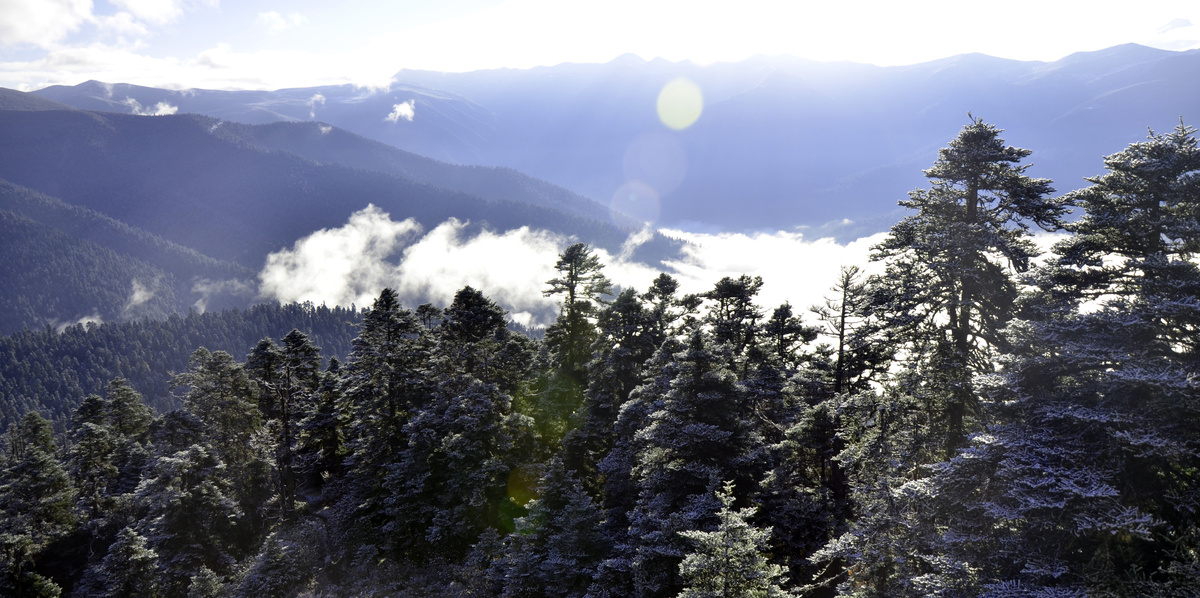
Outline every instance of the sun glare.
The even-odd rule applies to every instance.
[[[657,112],[661,122],[670,129],[677,130],[683,130],[694,124],[699,118],[703,110],[703,93],[697,84],[686,78],[680,77],[670,81],[663,87],[658,96],[657,103]]]

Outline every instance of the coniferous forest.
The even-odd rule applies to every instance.
[[[758,306],[759,277],[724,278],[702,294],[685,294],[667,273],[646,289],[616,288],[592,248],[580,242],[564,249],[543,292],[560,300],[559,319],[539,336],[516,331],[486,289],[462,288],[449,305],[404,307],[388,288],[365,311],[270,307],[246,316],[115,324],[6,337],[5,400],[16,405],[0,456],[0,594],[7,596],[394,596],[612,597],[937,596],[1044,597],[1200,595],[1200,273],[1200,149],[1190,126],[1156,134],[1104,159],[1104,170],[1079,191],[1058,195],[1050,181],[1025,175],[1031,151],[1007,146],[996,127],[974,118],[942,151],[867,268],[843,268],[820,306]],[[215,347],[247,346],[230,322],[268,321],[262,340],[235,354]],[[73,363],[47,358],[60,337],[77,338]],[[1040,254],[1033,235],[1038,229],[1062,234],[1050,252]],[[147,338],[191,355],[179,366]],[[86,344],[88,336],[126,339],[117,344]]]

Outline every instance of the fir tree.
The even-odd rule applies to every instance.
[[[71,531],[78,520],[73,509],[75,494],[70,478],[56,457],[57,448],[52,437],[50,424],[39,413],[31,411],[9,429],[7,436],[7,456],[0,474],[0,564],[3,568],[3,576],[0,580],[0,590],[13,597],[56,596],[61,591],[56,583],[34,571],[34,567],[45,549],[53,542]]]
[[[542,596],[581,597],[590,589],[596,569],[609,547],[600,529],[602,513],[575,478],[570,475],[559,459],[551,461],[538,487],[539,498],[527,504],[528,514],[516,521],[515,531],[506,538],[503,562],[500,566],[504,585],[502,597],[521,598]]]
[[[781,598],[788,595],[782,587],[786,580],[781,566],[769,562],[764,552],[771,534],[770,528],[758,529],[749,521],[757,509],[753,507],[737,510],[732,509],[734,500],[732,482],[727,482],[715,494],[722,507],[717,513],[718,523],[713,531],[692,530],[679,532],[679,535],[691,541],[694,545],[679,565],[679,573],[685,584],[679,598]]]
[[[888,304],[886,309],[894,327],[898,327],[911,354],[930,360],[925,376],[938,395],[936,408],[943,433],[942,453],[948,457],[964,445],[969,426],[965,418],[975,407],[971,376],[991,371],[992,350],[1001,343],[999,331],[1011,316],[1017,289],[1011,274],[1026,271],[1036,251],[1027,228],[1032,224],[1051,230],[1060,227],[1064,206],[1046,197],[1053,191],[1048,180],[1031,178],[1023,174],[1028,167],[1016,165],[1032,152],[1004,145],[997,128],[973,118],[924,174],[931,181],[931,188],[914,190],[902,205],[918,212],[893,226],[889,236],[876,249],[875,258],[887,263]]]
[[[1193,129],[1181,125],[1171,133],[1151,137],[1105,159],[1108,174],[1090,179],[1092,185],[1069,196],[1086,213],[1069,227],[1076,235],[1055,247],[1058,256],[1036,274],[1025,317],[1010,328],[1013,350],[1002,378],[992,379],[991,393],[998,424],[976,438],[971,449],[936,469],[933,491],[947,527],[941,547],[949,561],[976,568],[979,588],[989,595],[1043,594],[1190,595],[1197,594],[1197,506],[1200,496],[1194,473],[1200,466],[1195,434],[1200,427],[1200,403],[1194,381],[1200,353],[1195,334],[1200,318],[1200,270],[1193,260],[1200,241],[1200,155]]]
[[[163,595],[159,587],[159,579],[163,573],[159,570],[158,555],[147,547],[146,539],[131,528],[126,526],[119,532],[115,541],[102,561],[91,586],[98,591],[95,595],[114,598],[123,598],[131,596],[154,598]]]

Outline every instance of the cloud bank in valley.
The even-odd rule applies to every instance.
[[[558,275],[554,269],[559,253],[573,241],[557,234],[524,227],[501,233],[486,231],[471,235],[466,223],[451,219],[427,231],[413,220],[394,221],[379,207],[370,206],[353,214],[345,226],[317,231],[295,243],[293,247],[271,254],[259,276],[261,295],[267,299],[345,305],[368,306],[385,286],[395,289],[409,308],[427,302],[445,306],[464,285],[475,287],[509,310],[511,318],[523,324],[546,325],[553,322],[560,298],[542,296],[546,281]],[[594,250],[605,265],[605,273],[619,286],[644,291],[661,271],[678,279],[683,293],[704,293],[724,276],[761,275],[765,281],[757,302],[767,311],[787,301],[799,312],[822,301],[842,265],[866,263],[870,247],[880,240],[883,233],[841,245],[831,239],[808,240],[799,232],[718,235],[662,231],[687,242],[680,257],[655,267],[629,260],[629,249],[649,236],[644,232],[633,235],[624,250],[615,254],[599,248]]]

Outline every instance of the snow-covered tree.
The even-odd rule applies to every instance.
[[[1195,382],[1200,361],[1200,271],[1193,257],[1200,246],[1200,155],[1193,129],[1181,125],[1169,134],[1156,134],[1104,159],[1108,173],[1088,180],[1093,184],[1068,197],[1086,213],[1069,227],[1076,235],[1055,247],[1057,257],[1031,279],[1036,287],[1021,320],[1010,328],[1012,352],[1001,377],[993,379],[990,394],[998,424],[976,437],[971,448],[936,469],[932,488],[945,528],[942,545],[950,563],[966,563],[978,570],[978,587],[985,595],[1195,595],[1200,593],[1198,528],[1200,452],[1200,395]]]
[[[131,596],[154,598],[164,595],[160,588],[159,580],[162,575],[158,562],[158,555],[148,547],[146,539],[131,528],[126,526],[119,532],[115,541],[109,548],[97,571],[91,580],[90,589],[96,591],[95,595],[107,598],[123,598]]]
[[[935,395],[940,449],[947,458],[964,445],[970,427],[967,420],[976,403],[971,384],[972,375],[991,371],[993,351],[1001,342],[999,332],[1011,316],[1017,289],[1012,275],[1026,270],[1037,251],[1028,231],[1030,224],[1053,230],[1060,226],[1065,207],[1047,196],[1053,191],[1048,180],[1025,176],[1028,165],[1016,165],[1032,152],[1005,145],[998,129],[975,118],[939,154],[937,161],[925,173],[931,188],[913,190],[901,205],[918,211],[893,226],[887,238],[875,248],[873,259],[885,261],[888,274],[877,279],[887,302],[876,299],[876,308],[881,308],[912,357],[930,361],[925,375]]]
[[[504,555],[499,566],[503,581],[503,598],[529,598],[545,596],[565,597],[583,597],[590,588],[597,568],[608,548],[606,539],[600,529],[602,513],[578,481],[566,469],[560,460],[556,459],[549,464],[538,488],[539,498],[528,503],[528,515],[517,519],[515,531],[505,539]]]
[[[717,514],[718,523],[713,531],[693,530],[683,531],[678,534],[691,541],[693,545],[679,565],[679,572],[685,588],[678,594],[679,598],[782,598],[789,595],[782,587],[786,582],[781,565],[771,564],[764,553],[771,535],[771,528],[762,529],[755,527],[750,521],[758,507],[733,510],[733,483],[728,482],[715,493],[721,507]]]
[[[5,438],[7,451],[0,474],[0,593],[13,596],[57,596],[60,590],[55,583],[34,570],[34,566],[48,545],[71,531],[77,519],[73,509],[75,494],[70,478],[58,460],[49,422],[36,412],[30,411],[18,422],[11,426]]]
[[[508,496],[510,474],[532,456],[532,421],[511,411],[511,399],[493,385],[469,379],[465,381],[446,381],[425,408],[416,413],[402,431],[408,443],[388,472],[383,484],[386,521],[382,529],[391,547],[404,557],[417,561],[438,558],[458,559],[465,555],[483,531],[500,528],[506,518],[510,521],[517,507]]]

